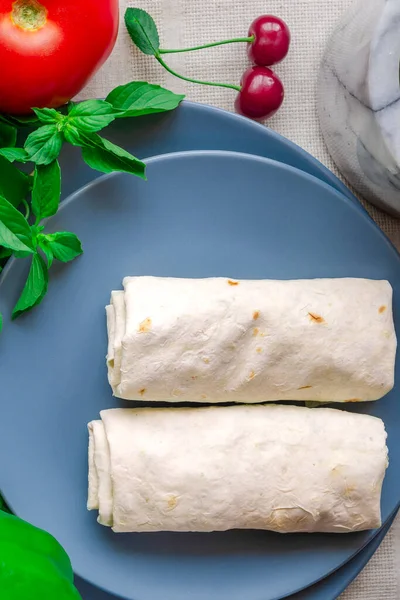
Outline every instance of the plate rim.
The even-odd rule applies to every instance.
[[[286,147],[295,149],[298,154],[318,165],[318,166],[334,184],[334,188],[341,192],[347,197],[356,202],[363,211],[367,212],[365,208],[360,201],[339,177],[318,159],[300,145],[281,134],[267,125],[248,118],[235,112],[231,111],[205,103],[196,102],[185,98],[182,102],[183,105],[195,108],[202,108],[207,111],[216,113],[231,119],[240,121],[248,127],[256,130],[267,131],[273,140],[277,140]],[[260,155],[251,155],[255,157]]]
[[[345,183],[322,162],[308,151],[295,142],[263,123],[255,121],[235,112],[231,111],[205,103],[196,102],[188,99],[184,99],[181,104],[195,109],[203,109],[208,112],[218,114],[223,117],[240,122],[247,127],[262,132],[267,133],[274,140],[286,147],[294,150],[302,157],[308,161],[313,162],[325,175],[330,180],[333,187],[347,197],[354,201],[361,210],[369,214],[365,207]],[[160,155],[153,155],[150,157],[146,157],[146,160]],[[311,176],[316,177],[309,173],[303,172]],[[322,184],[327,182],[320,180]],[[250,156],[260,156],[256,154]]]

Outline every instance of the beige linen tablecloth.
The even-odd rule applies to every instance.
[[[152,14],[159,28],[162,46],[172,48],[185,47],[228,38],[247,35],[248,26],[255,17],[261,14],[272,13],[285,19],[291,29],[292,43],[290,53],[284,62],[276,68],[285,85],[286,97],[283,107],[267,124],[304,148],[335,172],[335,168],[325,148],[317,120],[315,101],[316,76],[320,59],[326,42],[337,21],[353,0],[120,0],[122,16],[127,5],[143,8]],[[80,99],[105,95],[115,86],[131,80],[145,80],[164,85],[175,91],[184,91],[189,99],[232,110],[235,94],[232,90],[188,84],[174,78],[164,71],[152,57],[145,56],[133,48],[122,23],[116,49],[107,63],[80,95]],[[339,600],[400,600],[400,515],[377,552],[365,569]],[[197,78],[238,84],[242,73],[248,64],[244,44],[235,44],[198,52],[166,56],[169,64],[183,74]],[[370,215],[400,249],[400,222],[369,206]]]

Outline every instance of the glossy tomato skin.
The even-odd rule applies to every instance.
[[[74,97],[87,83],[109,56],[115,43],[118,31],[119,9],[119,0],[18,0],[20,5],[26,3],[41,11],[45,18],[38,28],[29,30],[16,24],[12,17],[13,5],[18,4],[10,0],[0,0],[0,112],[15,114],[29,114],[31,107],[58,107]]]

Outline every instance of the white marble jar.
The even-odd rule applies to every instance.
[[[400,91],[399,72],[400,50],[400,0],[357,0],[341,20],[328,43],[321,65],[318,83],[318,110],[321,127],[330,154],[344,176],[367,200],[395,216],[400,217]]]

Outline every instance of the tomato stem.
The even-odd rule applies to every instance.
[[[160,49],[158,54],[163,54],[180,53],[200,50],[208,48],[222,45],[232,43],[243,42],[252,43],[256,37],[253,35],[248,37],[242,38],[234,38],[217,42],[210,43],[193,47],[178,49]]]
[[[11,20],[16,26],[24,30],[32,31],[36,31],[42,28],[47,23],[47,9],[37,0],[17,0],[12,4]]]
[[[163,60],[159,54],[156,54],[155,57],[160,64],[171,74],[176,77],[182,80],[193,83],[211,86],[227,88],[235,90],[239,92],[241,91],[241,87],[236,85],[216,82],[211,82],[200,80],[193,79],[179,74],[171,69]]]

